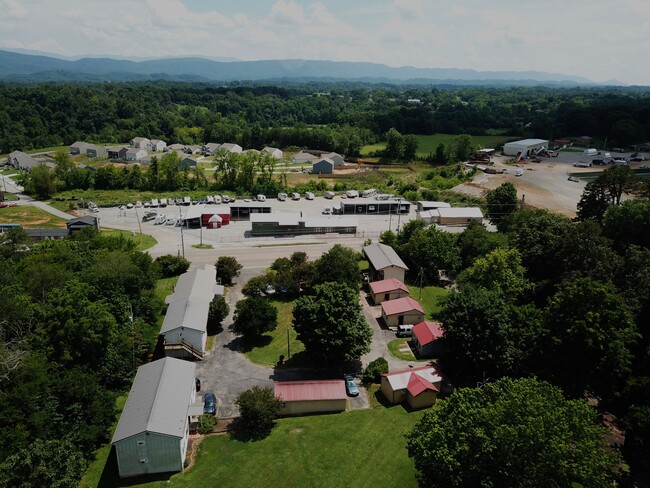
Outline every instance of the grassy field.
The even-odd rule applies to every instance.
[[[390,354],[398,359],[409,361],[422,362],[429,362],[431,359],[417,359],[413,353],[410,353],[399,351],[403,344],[410,343],[411,339],[407,338],[399,338],[393,340],[388,343],[388,347]]]
[[[418,142],[418,147],[417,154],[421,157],[427,157],[431,152],[436,150],[437,146],[441,143],[448,147],[453,144],[454,139],[457,135],[449,134],[436,134],[432,135],[416,135]],[[474,145],[480,145],[484,147],[494,147],[507,141],[510,137],[502,135],[487,135],[483,136],[472,136],[472,141]],[[371,145],[364,146],[361,151],[361,155],[368,155],[375,151],[385,149],[386,143],[379,143]]]
[[[278,300],[272,300],[271,302],[278,310],[278,325],[275,330],[264,334],[258,344],[254,346],[245,352],[246,357],[254,363],[274,366],[278,361],[281,354],[287,358],[288,353],[287,342],[287,330],[289,330],[290,343],[292,356],[304,350],[304,346],[301,342],[297,340],[297,334],[292,325],[293,316],[292,312],[294,301],[287,302]]]
[[[136,242],[138,247],[136,248],[140,251],[144,251],[151,248],[157,244],[157,240],[153,237],[149,235],[145,234],[133,233],[129,231],[122,230],[106,229],[102,229],[102,234],[109,236],[117,236],[121,235]]]
[[[174,487],[283,488],[287,487],[322,488],[353,486],[357,487],[416,488],[415,470],[406,450],[404,436],[420,419],[422,412],[408,412],[401,406],[382,407],[376,400],[370,399],[375,408],[328,415],[320,415],[280,419],[271,434],[265,439],[254,442],[244,442],[227,435],[211,436],[205,438],[199,447],[195,465],[188,471],[169,477],[160,476],[153,480],[133,480],[123,483],[108,474],[115,471],[117,467],[109,465],[101,482],[96,482],[96,468],[85,476],[83,486],[138,486],[151,488]],[[114,455],[109,458],[109,462],[114,462]]]
[[[410,296],[421,304],[425,311],[428,318],[436,318],[437,315],[441,310],[442,305],[447,296],[448,292],[445,288],[432,286],[421,288],[414,285],[407,285],[409,290]]]
[[[24,228],[66,228],[66,221],[47,212],[36,207],[25,205],[20,206],[0,208],[0,223],[5,223],[22,224]]]

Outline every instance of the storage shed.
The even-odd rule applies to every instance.
[[[202,359],[204,354],[207,340],[207,325],[210,303],[217,292],[216,275],[216,268],[211,265],[207,265],[203,268],[194,269],[181,275],[172,294],[167,297],[165,301],[169,304],[160,332],[163,337],[165,354],[169,356],[191,359]]]
[[[430,210],[434,210],[440,208],[448,208],[452,206],[447,202],[427,201],[418,201],[414,203],[416,203],[417,211],[420,212]]]
[[[439,340],[444,336],[444,331],[440,322],[424,321],[417,324],[413,327],[413,334],[412,341],[414,346],[420,357],[427,357],[441,354],[440,353]]]
[[[384,280],[371,282],[369,285],[372,301],[377,305],[381,304],[382,302],[404,297],[409,295],[409,290],[403,282],[395,278],[391,278]]]
[[[533,155],[540,151],[549,147],[549,141],[540,139],[526,139],[507,143],[503,147],[503,153],[508,156],[516,156],[520,153],[522,157],[528,157]]]
[[[425,313],[420,304],[415,300],[409,297],[405,297],[397,299],[381,302],[382,313],[382,317],[386,325],[390,327],[408,324],[415,324],[424,321]]]
[[[382,375],[380,389],[385,398],[392,404],[397,404],[406,401],[411,408],[418,409],[430,407],[435,403],[439,390],[441,384],[442,378],[433,367],[429,366],[422,367],[389,373]]]
[[[369,262],[369,277],[370,281],[379,281],[391,278],[395,278],[403,282],[404,281],[405,273],[409,269],[397,254],[392,247],[379,243],[373,243],[363,248],[363,251]]]
[[[456,226],[468,225],[472,222],[482,223],[484,217],[480,208],[476,207],[452,207],[450,208],[440,208],[434,211],[437,215],[437,219],[434,215],[433,221],[439,225]]]
[[[347,398],[344,380],[307,380],[305,381],[287,381],[274,383],[274,395],[284,403],[280,412],[281,415],[300,415],[314,413],[344,412],[347,405]]]
[[[252,227],[251,235],[256,236],[277,236],[275,237],[316,234],[353,234],[357,232],[358,224],[358,219],[354,217],[334,216],[312,217],[303,217],[298,213],[257,213],[249,215]]]
[[[164,358],[139,367],[112,440],[116,452],[119,474],[123,478],[158,473],[182,471],[187,450],[190,422],[190,417],[202,414],[202,404],[197,402],[195,386],[195,364],[172,358]]]

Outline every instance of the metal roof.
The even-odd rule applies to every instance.
[[[330,400],[338,400],[347,398],[344,380],[314,380],[312,381],[296,381],[274,382],[274,393],[276,397],[283,401],[307,401]]]
[[[216,288],[216,270],[214,266],[206,265],[205,267],[192,270],[181,275],[174,289],[174,293],[168,296],[165,301],[169,304],[160,332],[162,334],[181,327],[202,331],[206,331],[210,303],[215,296]]]
[[[384,374],[382,376],[386,377],[393,391],[399,390],[407,388],[412,375],[417,375],[429,382],[433,384],[442,380],[442,378],[434,368],[430,366],[425,366],[416,368]]]
[[[112,440],[112,444],[144,432],[151,432],[183,438],[188,420],[188,409],[192,396],[195,379],[195,363],[167,357],[141,366],[138,370]]]
[[[424,346],[442,337],[444,333],[442,327],[442,323],[438,322],[426,321],[416,324],[413,328],[413,333],[417,338],[420,345]]]
[[[516,146],[527,146],[541,144],[548,144],[549,142],[548,140],[536,139],[522,139],[524,140],[520,140],[511,142],[505,144],[505,146],[509,145]]]
[[[412,373],[408,381],[407,388],[408,392],[415,397],[424,391],[429,390],[438,391],[438,389],[429,381],[425,379],[417,374]]]
[[[364,252],[366,255],[372,266],[376,270],[380,270],[392,266],[396,266],[407,270],[409,269],[397,254],[392,247],[379,243],[373,243],[363,248]]]
[[[479,218],[483,218],[483,215],[481,209],[477,207],[452,207],[450,208],[439,208],[435,210],[440,217],[451,218],[456,217]]]
[[[449,203],[445,202],[431,201],[417,201],[418,204],[426,210],[440,208],[448,208],[452,206]]]
[[[402,290],[408,293],[410,292],[403,282],[395,278],[392,278],[373,282],[369,284],[371,290],[373,294],[384,293],[396,290]]]
[[[419,303],[415,300],[410,297],[403,297],[396,299],[382,302],[381,305],[383,313],[387,316],[389,316],[409,312],[415,310],[423,314],[425,313],[423,309]]]

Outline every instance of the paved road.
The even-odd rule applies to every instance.
[[[53,207],[44,202],[35,200],[29,196],[22,193],[23,187],[19,185],[10,177],[4,175],[2,183],[4,189],[6,186],[7,192],[15,194],[18,198],[18,201],[14,202],[20,205],[31,205],[41,209],[53,215],[66,220],[70,220],[72,216]]]

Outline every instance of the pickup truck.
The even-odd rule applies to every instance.
[[[592,163],[591,162],[583,161],[576,161],[578,162],[574,162],[573,165],[575,167],[592,167]]]

